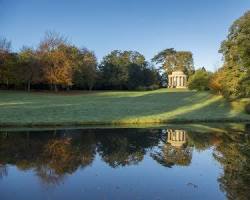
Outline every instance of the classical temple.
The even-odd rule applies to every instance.
[[[181,71],[175,71],[170,75],[168,75],[168,87],[171,88],[186,88],[187,86],[187,76]]]

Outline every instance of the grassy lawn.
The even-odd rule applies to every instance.
[[[213,95],[207,92],[195,92],[186,90],[166,89],[155,90],[157,91],[137,92],[84,92],[56,93],[58,94],[37,92],[32,93],[8,91],[0,91],[0,126],[16,125],[20,126],[25,125],[70,125],[93,124],[121,124],[164,123],[191,122],[231,122],[250,121],[250,115],[245,114],[243,106],[250,99],[243,99],[239,101],[231,103],[228,102],[220,96]]]

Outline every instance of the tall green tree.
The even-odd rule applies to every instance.
[[[76,60],[76,65],[74,71],[74,84],[78,87],[82,88],[86,88],[90,90],[94,87],[97,77],[97,59],[94,53],[95,52],[90,51],[87,49],[80,49],[82,50],[78,50],[78,54]]]
[[[23,47],[21,51],[19,52],[18,59],[19,65],[18,69],[19,77],[21,80],[26,86],[27,91],[30,91],[31,87],[31,84],[33,84],[41,82],[42,75],[41,72],[41,66],[35,50],[31,48],[27,47]]]
[[[223,41],[219,52],[223,54],[224,60],[224,65],[220,71],[220,75],[223,76],[221,84],[222,84],[222,91],[224,95],[233,98],[250,96],[250,11],[247,11],[243,16],[236,20],[230,28],[229,33],[226,40]]]
[[[111,53],[104,57],[99,68],[101,73],[102,79],[102,81],[105,87],[109,88],[120,89],[127,88],[128,84],[131,67],[135,65],[137,66],[141,66],[145,65],[145,59],[143,55],[135,51],[123,51],[115,50],[111,52]]]
[[[199,90],[200,91],[209,90],[209,85],[212,73],[207,71],[206,70],[205,68],[201,68],[201,69],[196,70],[194,74],[189,77],[188,84],[188,88],[191,89]]]
[[[174,71],[179,70],[183,71],[185,74],[190,75],[194,72],[194,66],[192,53],[188,51],[176,51],[175,49],[171,48],[167,49],[165,49],[160,52],[152,58],[152,61],[156,63],[156,64],[160,64],[162,68],[166,71],[167,74],[169,74]]]

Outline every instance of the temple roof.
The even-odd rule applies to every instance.
[[[183,71],[177,70],[178,71],[174,71],[173,70],[172,75],[185,75]]]

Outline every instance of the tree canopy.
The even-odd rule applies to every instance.
[[[162,68],[166,71],[167,74],[169,74],[174,71],[179,70],[183,71],[185,74],[190,75],[194,72],[194,66],[192,53],[189,51],[176,51],[175,49],[171,48],[167,49],[165,49],[160,52],[153,57],[152,60],[154,62],[157,64],[161,64]]]
[[[102,82],[105,88],[126,89],[136,89],[140,87],[147,87],[155,84],[155,85],[159,84],[157,71],[150,66],[146,61],[143,55],[136,51],[123,51],[115,50],[111,52],[111,53],[104,57],[99,67],[102,77]]]
[[[230,28],[228,34],[227,39],[222,42],[221,47],[219,52],[223,54],[224,62],[223,67],[217,72],[217,76],[214,78],[220,79],[219,84],[221,85],[220,90],[225,96],[234,98],[237,97],[243,97],[250,96],[250,10],[241,17],[234,22]]]
[[[188,81],[188,88],[191,89],[199,90],[200,91],[209,90],[209,84],[212,73],[211,72],[207,72],[205,68],[203,66],[203,68],[196,70],[194,74],[190,76],[190,77]]]

